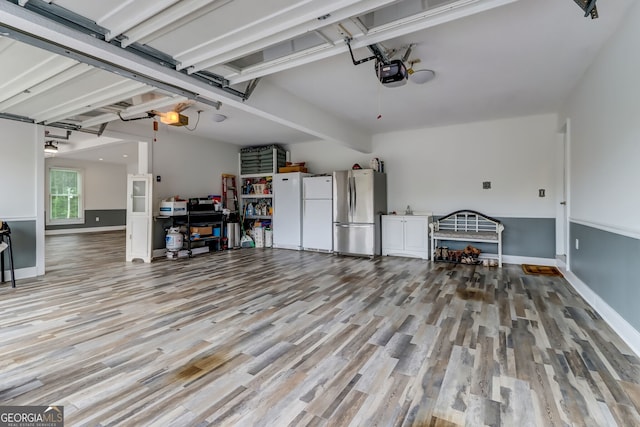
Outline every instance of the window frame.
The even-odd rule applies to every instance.
[[[85,224],[85,216],[84,201],[85,197],[84,192],[84,187],[85,171],[81,168],[61,166],[49,166],[46,179],[47,179],[46,187],[47,197],[47,207],[46,224],[49,225]],[[52,202],[53,200],[51,192],[51,172],[56,171],[71,171],[78,174],[78,218],[73,218],[55,219],[51,217],[52,213]]]

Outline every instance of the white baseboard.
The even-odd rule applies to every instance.
[[[273,248],[283,249],[296,250],[297,250],[299,251],[303,249],[299,246],[292,245],[280,244],[279,245],[273,244]]]
[[[37,277],[37,267],[28,267],[26,268],[15,269],[15,279],[17,280],[29,278]],[[0,286],[5,286],[11,283],[11,274],[10,270],[5,270],[5,274],[4,276],[6,281],[4,284],[0,284]],[[5,261],[5,267],[8,265]]]
[[[510,264],[527,264],[547,266],[557,266],[556,258],[546,258],[528,257],[505,255],[503,255],[503,263]]]
[[[123,225],[121,226],[115,226],[95,227],[81,228],[65,229],[49,230],[45,230],[45,235],[60,235],[65,234],[88,233],[97,232],[116,231],[125,230],[127,226]]]
[[[562,268],[561,270],[565,278],[571,285],[597,312],[605,321],[622,339],[632,350],[638,356],[640,356],[640,332],[632,326],[587,285],[583,282],[572,272]]]

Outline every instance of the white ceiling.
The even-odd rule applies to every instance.
[[[201,137],[243,145],[294,143],[323,139],[368,151],[372,134],[556,111],[614,29],[633,0],[598,1],[599,19],[585,19],[573,0],[334,0],[330,1],[282,0],[267,2],[244,0],[103,0],[97,3],[80,0],[0,1],[0,53],[0,113],[25,117],[39,123],[65,123],[95,131],[106,122],[106,133],[131,129],[148,132],[152,120],[120,121],[112,105],[124,101],[118,108],[125,118],[144,117],[148,109],[166,111],[196,94],[198,101],[182,113],[189,116],[189,128],[171,128],[171,133],[191,132]],[[356,60],[372,55],[366,45],[377,43],[388,49],[397,49],[399,58],[410,44],[414,45],[409,60],[420,59],[415,68],[434,69],[437,78],[421,86],[410,82],[400,88],[383,87],[377,80],[373,61],[354,66],[343,37],[350,34]],[[59,144],[66,155],[95,160],[101,156],[99,144],[123,142],[74,130],[70,141]],[[106,42],[43,17],[31,9],[42,5],[84,16],[89,26],[105,32]],[[371,8],[391,5],[373,17],[379,21],[390,11],[417,10],[387,25],[362,25],[365,19],[355,20]],[[261,78],[245,101],[228,90],[193,78],[201,71],[226,79],[231,90],[244,93],[252,78]],[[165,64],[142,59],[126,50],[127,45],[153,48],[167,59]],[[229,117],[225,122],[213,122],[216,113]],[[109,158],[119,157],[117,146],[112,146]],[[128,79],[133,74],[146,77],[143,81]],[[62,129],[49,128],[54,133],[64,133]],[[100,60],[110,64],[101,70]],[[121,71],[114,75],[111,64]],[[81,64],[87,59],[93,66]]]

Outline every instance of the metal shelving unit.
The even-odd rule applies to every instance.
[[[245,230],[251,229],[256,221],[265,221],[271,225],[272,213],[275,208],[273,191],[271,186],[273,175],[278,173],[278,168],[286,165],[286,152],[278,146],[271,146],[247,148],[242,150],[239,154],[240,185],[242,189],[239,199],[240,211]],[[251,215],[247,215],[247,208],[250,203],[254,206],[265,206],[266,211],[261,210]]]
[[[174,226],[185,226],[187,231],[184,233],[184,247],[188,252],[189,258],[194,255],[195,243],[198,247],[208,245],[211,252],[211,246],[215,244],[217,250],[221,249],[220,243],[224,232],[224,222],[222,212],[216,211],[204,211],[192,210],[188,208],[187,215],[173,216],[172,221]],[[193,227],[212,227],[212,234],[201,236],[194,238],[191,231]],[[214,231],[217,227],[220,230],[216,236]],[[203,242],[203,245],[198,244]]]

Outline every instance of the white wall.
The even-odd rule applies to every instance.
[[[637,1],[629,10],[619,29],[606,44],[564,106],[560,119],[570,118],[571,128],[571,156],[570,160],[571,204],[571,218],[634,233],[640,233],[640,223],[637,218],[640,207],[637,185],[640,181],[640,80],[640,56],[637,51],[640,38],[640,5]]]
[[[44,156],[43,152],[44,134],[42,127],[31,124],[8,120],[0,119],[0,159],[0,183],[0,219],[7,221],[12,228],[13,239],[14,253],[14,259],[19,266],[15,273],[18,279],[44,274]],[[28,259],[26,267],[20,268],[20,258]],[[21,235],[28,238],[24,241],[15,241]]]
[[[548,114],[435,128],[429,128],[375,135],[373,155],[367,155],[335,145],[321,142],[293,144],[289,146],[292,161],[307,161],[311,172],[316,173],[349,168],[355,163],[367,168],[371,157],[378,157],[385,162],[388,184],[388,209],[403,212],[408,204],[416,211],[430,211],[441,215],[459,209],[474,209],[491,216],[549,218],[555,217],[557,115]],[[491,181],[491,190],[482,190],[482,181]],[[538,198],[538,189],[546,189],[546,197]]]
[[[84,192],[85,196],[84,205],[85,210],[95,210],[126,209],[127,166],[123,165],[67,159],[54,157],[45,159],[45,168],[47,172],[49,167],[54,166],[84,169]]]
[[[314,141],[310,142],[287,145],[287,149],[290,153],[291,162],[305,162],[309,172],[315,174],[330,173],[336,170],[346,170],[351,169],[356,162],[363,168],[368,168],[370,159],[376,155],[368,154],[364,154],[333,142],[325,141]]]
[[[167,126],[161,126],[158,132],[157,139],[152,148],[153,152],[152,159],[154,180],[157,175],[161,175],[161,182],[154,182],[154,197],[156,201],[156,207],[159,200],[172,196],[179,196],[183,198],[196,197],[202,197],[215,194],[221,195],[221,174],[225,173],[238,175],[239,152],[240,146],[200,138],[177,131]]]
[[[36,219],[38,203],[36,192],[38,185],[38,177],[42,176],[37,169],[38,164],[37,159],[42,156],[43,145],[39,144],[43,137],[39,132],[38,127],[31,124],[8,120],[0,119],[0,132],[2,136],[0,140],[0,183],[0,219]]]

